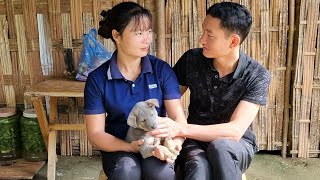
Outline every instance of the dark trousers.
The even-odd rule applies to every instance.
[[[185,142],[178,158],[177,163],[179,170],[182,174],[180,175],[186,180],[242,180],[242,175],[249,166],[253,158],[255,151],[254,152],[255,146],[247,140],[243,138],[238,142],[231,140],[227,140],[223,139],[212,141],[211,143],[207,143],[188,139]]]
[[[141,155],[136,153],[120,152],[107,152],[101,151],[103,169],[109,180],[138,180],[142,179],[147,180],[175,180],[174,164],[169,164],[154,157],[150,157],[145,159],[143,159]]]

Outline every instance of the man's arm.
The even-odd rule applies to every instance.
[[[201,125],[189,124],[181,127],[179,135],[189,138],[207,142],[210,142],[217,139],[230,139],[235,141],[239,141],[245,132],[247,128],[248,128],[255,118],[257,114],[259,109],[259,105],[246,101],[242,100],[239,104],[236,109],[232,115],[230,122],[226,123],[211,125]]]
[[[210,142],[217,139],[230,139],[235,141],[239,141],[245,132],[247,128],[248,128],[255,118],[257,114],[259,109],[259,105],[247,101],[241,100],[236,109],[232,115],[230,122],[226,123],[211,125],[207,125],[185,124],[177,123],[173,121],[166,121],[161,124],[157,130],[152,131],[151,135],[155,135],[158,137],[166,137],[169,133],[171,137],[172,136],[179,136],[206,142]]]

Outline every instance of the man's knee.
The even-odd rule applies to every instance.
[[[209,158],[210,159],[214,158],[215,159],[225,155],[228,154],[232,153],[232,149],[229,144],[236,143],[235,141],[224,139],[220,139],[218,140],[212,141],[208,146],[207,151],[207,155]]]
[[[208,151],[217,151],[226,150],[231,147],[229,147],[230,143],[231,143],[235,142],[234,143],[236,142],[231,140],[225,139],[217,139],[219,140],[215,140],[211,142],[208,146]]]

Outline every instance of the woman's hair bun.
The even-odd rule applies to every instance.
[[[112,37],[112,33],[110,27],[110,18],[111,10],[105,11],[104,9],[100,14],[103,18],[99,23],[99,25],[98,34],[103,37],[108,39]]]

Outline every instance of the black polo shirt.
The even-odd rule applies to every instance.
[[[188,123],[204,125],[223,123],[229,122],[234,111],[241,100],[243,100],[261,105],[265,105],[267,101],[267,96],[270,79],[270,75],[266,68],[245,54],[241,50],[237,67],[234,72],[223,77],[219,77],[218,71],[213,67],[212,58],[206,58],[202,53],[202,48],[198,48],[189,50],[181,57],[173,68],[178,79],[180,85],[186,86],[191,90],[190,99]]]

